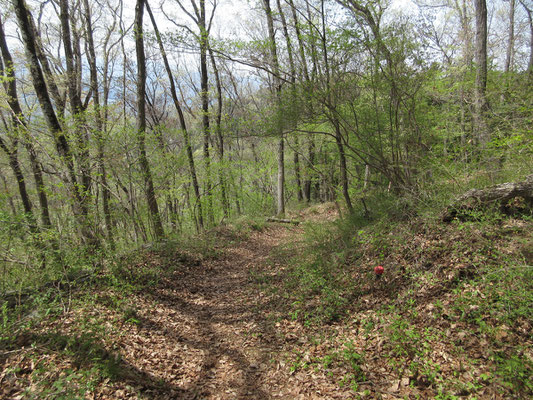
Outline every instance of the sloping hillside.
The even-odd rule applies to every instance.
[[[259,399],[454,398],[526,398],[533,394],[531,333],[532,279],[531,267],[533,222],[529,219],[498,216],[481,221],[454,222],[449,224],[416,220],[409,222],[378,221],[356,229],[357,222],[337,221],[334,205],[321,205],[291,216],[304,221],[300,226],[243,221],[187,243],[165,243],[117,260],[89,283],[74,285],[67,291],[53,291],[21,319],[8,321],[8,311],[4,311],[4,331],[2,352],[1,397],[8,399],[33,398]],[[383,265],[384,274],[377,279],[373,267]]]

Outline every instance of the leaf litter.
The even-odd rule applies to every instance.
[[[1,352],[0,399],[42,398],[131,399],[394,399],[436,398],[448,380],[453,380],[454,396],[441,398],[520,398],[494,379],[493,355],[488,350],[488,335],[497,339],[502,351],[520,344],[531,360],[531,320],[518,321],[512,327],[503,323],[488,332],[472,332],[471,326],[452,309],[458,295],[443,287],[443,283],[459,279],[464,273],[460,257],[444,254],[442,234],[420,235],[397,252],[397,265],[425,262],[414,255],[413,247],[427,249],[441,265],[432,272],[445,278],[437,280],[426,274],[421,277],[416,293],[409,292],[415,300],[410,308],[405,308],[399,297],[387,296],[392,276],[377,284],[355,274],[353,278],[368,286],[347,318],[325,325],[310,325],[298,318],[289,318],[279,307],[283,290],[275,291],[257,284],[260,277],[250,276],[253,271],[272,277],[283,277],[286,266],[272,254],[280,245],[301,240],[302,228],[272,224],[261,231],[252,231],[246,239],[222,245],[216,255],[194,262],[188,257],[150,289],[124,294],[107,287],[96,290],[92,304],[81,303],[53,319],[46,319],[18,336],[16,349]],[[144,263],[166,262],[154,252],[147,251]],[[465,284],[460,293],[475,293],[476,288]],[[330,221],[335,213],[330,207],[323,212]],[[370,251],[361,258],[370,263],[373,257]],[[465,309],[466,313],[476,313],[477,309]],[[402,249],[410,258],[401,258]],[[316,221],[318,213],[309,213]],[[78,393],[73,398],[64,393]]]

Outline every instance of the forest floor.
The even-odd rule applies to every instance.
[[[415,292],[395,275],[379,281],[360,277],[361,290],[348,316],[323,323],[314,323],[301,318],[301,311],[290,312],[293,300],[284,285],[289,268],[285,260],[287,256],[306,258],[302,227],[283,224],[269,224],[239,235],[227,228],[218,228],[213,239],[202,255],[168,246],[161,250],[147,249],[134,260],[129,259],[117,268],[124,280],[108,285],[98,285],[88,293],[63,296],[58,309],[51,309],[34,318],[39,321],[18,332],[11,347],[0,353],[0,398],[101,399],[329,399],[476,398],[480,399],[521,398],[531,392],[531,318],[519,316],[514,322],[490,321],[490,315],[479,314],[480,306],[473,302],[458,308],[462,294],[469,292],[487,302],[489,294],[477,293],[475,287],[448,284],[468,274],[461,264],[422,277]],[[332,207],[300,216],[318,223],[336,218],[336,212]],[[514,222],[518,236],[530,236],[531,222]],[[463,317],[465,313],[481,318],[486,327],[480,330]],[[515,361],[498,363],[496,355]],[[461,240],[439,237],[424,240]]]

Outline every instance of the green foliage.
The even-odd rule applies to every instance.
[[[358,382],[364,381],[365,377],[364,373],[362,369],[362,365],[364,362],[364,355],[360,354],[355,351],[355,347],[352,341],[348,341],[345,345],[343,352],[343,356],[345,361],[351,366],[352,382],[353,386]],[[356,386],[353,391],[357,390]]]
[[[525,355],[522,349],[519,347],[514,349],[510,355],[502,351],[494,354],[493,358],[497,365],[496,376],[501,380],[502,384],[517,393],[533,393],[533,382],[532,378],[533,370],[533,363],[530,358]]]
[[[57,333],[52,333],[34,337],[32,346],[38,346],[54,352],[71,360],[71,368],[62,368],[53,361],[38,360],[32,375],[33,385],[26,390],[25,395],[29,398],[43,398],[66,399],[82,398],[89,392],[94,392],[97,384],[104,379],[116,379],[123,374],[120,355],[109,353],[92,333],[87,333],[80,336],[67,336]]]
[[[353,237],[346,231],[342,231],[337,235],[331,236],[331,226],[327,227],[311,224],[306,225],[306,246],[314,250],[303,259],[299,258],[292,267],[286,289],[293,293],[298,300],[292,304],[296,307],[296,315],[302,315],[306,318],[316,318],[327,321],[337,320],[344,314],[347,303],[345,289],[351,284],[343,272],[344,264],[352,255],[349,250],[348,243],[352,243]],[[319,302],[312,310],[307,308],[307,302],[315,297]],[[301,311],[297,310],[302,307]]]
[[[254,217],[248,216],[243,215],[235,219],[231,222],[231,228],[234,233],[238,236],[244,237],[248,235],[254,231],[261,232],[265,229],[266,225],[266,218],[262,216],[258,216]]]

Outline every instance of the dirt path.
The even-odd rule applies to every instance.
[[[289,374],[279,356],[286,339],[273,330],[275,324],[269,321],[264,311],[268,309],[268,299],[258,291],[250,279],[250,270],[264,264],[272,249],[289,238],[293,241],[298,228],[284,227],[269,227],[261,232],[253,232],[247,240],[225,248],[222,255],[214,260],[206,262],[185,274],[179,272],[160,286],[153,294],[139,297],[136,301],[142,323],[126,333],[131,339],[123,342],[121,352],[125,361],[139,378],[138,389],[144,397],[159,399],[170,398],[197,399],[243,399],[296,398],[293,383],[289,383]]]
[[[280,246],[303,239],[301,228],[274,224],[261,231],[254,231],[245,239],[223,229],[212,232],[220,237],[220,244],[209,248],[218,256],[200,259],[171,246],[140,252],[116,265],[117,270],[101,279],[117,279],[110,284],[97,284],[81,288],[71,300],[66,292],[52,304],[51,314],[36,315],[35,323],[19,330],[10,347],[0,352],[0,399],[288,399],[372,399],[435,398],[441,391],[452,398],[469,396],[484,399],[527,398],[513,393],[526,393],[529,387],[520,386],[530,370],[527,365],[515,375],[502,375],[502,364],[495,364],[493,354],[505,354],[515,348],[531,349],[530,320],[523,315],[512,327],[501,322],[489,333],[467,314],[478,310],[492,297],[491,307],[508,307],[508,299],[499,300],[507,291],[516,289],[505,281],[497,287],[492,278],[482,293],[469,282],[459,286],[469,252],[456,253],[451,244],[468,240],[477,246],[476,257],[489,245],[507,256],[509,249],[517,247],[531,230],[527,224],[522,226],[523,235],[508,239],[503,234],[498,242],[484,239],[485,231],[463,232],[447,226],[425,234],[417,233],[407,247],[398,246],[387,265],[405,266],[417,262],[422,273],[411,284],[397,283],[395,276],[404,276],[399,267],[378,283],[362,268],[342,269],[358,286],[357,299],[348,316],[337,322],[316,323],[291,313],[299,296],[284,284],[286,263],[297,254],[276,251]],[[429,248],[426,258],[406,258],[402,254],[421,256],[410,247]],[[335,218],[335,212],[309,213],[305,218]],[[366,265],[372,265],[377,253],[366,258]],[[485,311],[487,321],[499,321]],[[315,307],[314,297],[305,306]],[[526,309],[527,302],[517,302],[518,306]],[[471,300],[477,292],[480,296],[475,303]],[[162,281],[149,283],[157,275]],[[508,266],[521,266],[507,261]]]
[[[218,255],[199,262],[169,261],[181,257],[180,249],[165,255],[147,252],[138,264],[126,263],[133,273],[151,270],[151,262],[164,269],[163,263],[175,268],[158,283],[142,292],[120,291],[120,287],[95,287],[93,293],[87,293],[73,306],[57,314],[56,318],[46,318],[17,337],[15,349],[0,353],[0,399],[7,399],[155,399],[316,399],[349,398],[337,392],[337,387],[308,371],[304,372],[291,370],[290,361],[294,346],[304,343],[301,327],[297,329],[296,322],[278,318],[274,305],[279,303],[279,296],[259,290],[257,277],[269,274],[277,278],[285,266],[274,262],[271,257],[277,246],[302,238],[302,231],[299,227],[272,224],[261,231],[254,231],[245,239],[222,233]]]

